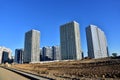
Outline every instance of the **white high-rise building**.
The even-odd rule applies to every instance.
[[[74,60],[72,59],[77,60],[82,59],[82,53],[81,46],[80,37],[79,24],[75,21],[71,21],[73,22],[70,22],[60,26],[60,40],[61,52],[61,56],[62,60]]]
[[[90,26],[86,28],[87,43],[88,47],[88,57],[93,58],[99,58],[108,57],[108,48],[106,38],[104,33],[101,29],[94,25],[88,25]]]
[[[31,63],[38,62],[40,61],[40,48],[39,50],[40,46],[40,31],[36,30],[31,30],[25,33],[25,38],[24,51],[23,58],[23,62],[26,63],[33,62]]]
[[[0,47],[0,65],[2,63],[9,62],[9,61],[11,58],[12,54],[12,50],[8,48],[4,47]]]

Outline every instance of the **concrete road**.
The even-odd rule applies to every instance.
[[[13,72],[0,67],[0,80],[30,80],[20,75]]]

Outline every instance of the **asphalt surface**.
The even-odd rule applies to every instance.
[[[28,79],[20,75],[13,72],[0,67],[0,80],[31,80],[29,79]]]

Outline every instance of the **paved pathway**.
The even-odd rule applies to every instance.
[[[0,67],[0,80],[30,80],[20,75],[13,72]]]

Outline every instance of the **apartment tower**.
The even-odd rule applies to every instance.
[[[31,63],[38,62],[40,59],[40,48],[39,50],[40,46],[40,31],[36,30],[31,30],[25,33],[25,38],[24,51],[23,59],[24,63],[28,63],[33,62]]]
[[[61,60],[61,55],[60,46],[52,46],[53,59],[54,60]]]
[[[80,24],[75,21],[71,21],[73,22],[70,22],[60,26],[60,38],[61,52],[61,56],[62,60],[77,60],[82,59],[82,53],[80,39],[79,25]]]
[[[108,57],[108,49],[106,37],[104,33],[101,29],[94,25],[89,25],[86,29],[87,44],[88,46],[88,57],[93,58],[99,58]]]

